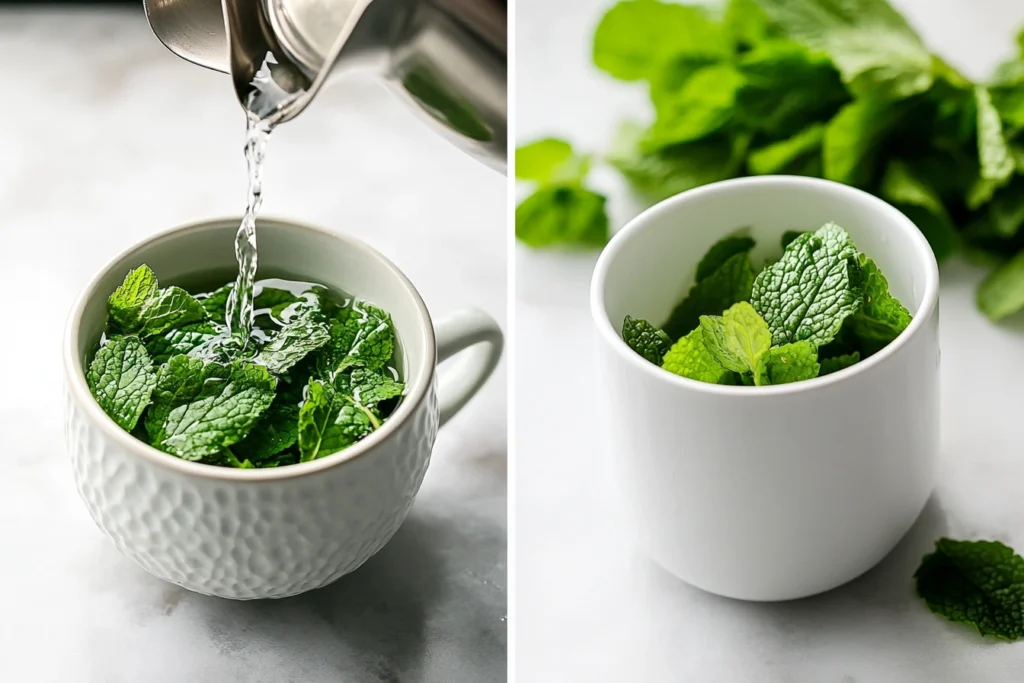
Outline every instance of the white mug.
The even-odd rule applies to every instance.
[[[591,310],[597,330],[599,363],[608,408],[609,448],[626,515],[639,543],[655,561],[690,584],[723,596],[752,600],[782,600],[817,594],[853,579],[879,562],[911,527],[934,488],[939,441],[938,268],[928,243],[908,217],[878,198],[851,187],[813,178],[772,176],[724,181],[679,194],[643,212],[614,236],[599,259],[592,279]],[[814,230],[831,220],[842,226],[888,278],[891,291],[913,314],[912,324],[887,348],[847,369],[808,381],[770,387],[724,386],[683,379],[643,359],[624,343],[619,333],[626,314],[660,325],[689,288],[698,261],[714,242],[740,228],[749,227],[758,245],[752,254],[755,265],[781,253],[780,238],[786,230]]]
[[[148,263],[164,285],[199,274],[237,270],[232,247],[239,218],[189,224],[145,240],[114,259],[89,283],[72,309],[65,332],[66,440],[78,489],[96,523],[123,553],[154,575],[196,592],[237,599],[280,598],[321,587],[356,569],[386,544],[402,523],[422,482],[438,427],[453,416],[482,386],[501,358],[502,334],[495,320],[479,311],[458,312],[433,327],[424,303],[412,284],[393,264],[361,241],[332,232],[280,220],[259,220],[260,271],[320,283],[373,302],[391,314],[398,342],[396,355],[408,388],[402,401],[382,427],[353,446],[321,459],[280,468],[240,470],[185,461],[161,452],[128,434],[104,413],[91,394],[83,373],[105,326],[107,298],[132,268]],[[464,350],[463,357],[439,373],[436,364]]]

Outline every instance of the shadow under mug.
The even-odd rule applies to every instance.
[[[690,584],[719,595],[752,600],[784,600],[819,593],[856,578],[883,558],[915,522],[934,487],[939,438],[938,268],[928,242],[905,215],[876,197],[847,186],[814,178],[770,176],[721,182],[680,194],[645,211],[614,236],[600,257],[592,280],[591,308],[598,339],[598,362],[608,409],[609,449],[626,514],[640,544],[654,560]],[[661,324],[689,288],[697,263],[711,245],[736,229],[748,228],[758,244],[751,256],[756,265],[781,253],[780,238],[786,230],[814,230],[830,220],[840,224],[889,279],[890,289],[910,310],[914,321],[894,342],[868,359],[837,373],[798,383],[770,387],[720,386],[679,377],[637,356],[620,338],[621,325],[626,314]]]
[[[479,390],[500,360],[503,336],[496,322],[482,311],[460,311],[434,326],[418,291],[392,263],[364,243],[337,233],[272,218],[258,221],[261,272],[318,283],[373,302],[391,314],[397,337],[396,356],[408,389],[400,404],[382,427],[346,450],[310,462],[270,469],[240,470],[184,461],[157,450],[123,431],[93,400],[83,372],[106,324],[106,299],[131,269],[147,263],[165,284],[237,268],[233,248],[239,217],[188,224],[149,238],[113,259],[88,285],[71,310],[65,333],[66,439],[76,485],[93,519],[119,550],[155,576],[200,593],[236,599],[287,597],[321,587],[352,571],[383,547],[403,522],[422,481],[438,429]],[[456,354],[461,356],[439,372],[436,364]]]

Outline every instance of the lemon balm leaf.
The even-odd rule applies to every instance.
[[[652,325],[645,320],[625,316],[622,328],[622,336],[627,345],[638,354],[650,362],[660,366],[665,355],[673,344],[670,337],[662,330]]]
[[[949,620],[973,626],[982,636],[991,636],[1012,641],[1024,637],[1024,560],[1010,548],[997,541],[960,541],[942,537],[936,543],[934,552],[924,557],[915,574],[917,592],[932,612]]]
[[[700,321],[700,328],[705,346],[718,363],[728,370],[739,373],[750,373],[754,372],[762,355],[768,351],[773,338],[767,324],[748,302],[742,302],[734,305],[724,312],[723,316],[701,316]]]
[[[131,336],[112,340],[100,349],[90,364],[86,376],[87,382],[94,397],[102,409],[121,427],[129,432],[133,430],[143,412],[149,404],[151,395],[156,384],[156,375],[150,358],[143,344],[137,337]]]

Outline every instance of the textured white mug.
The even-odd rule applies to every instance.
[[[94,520],[120,550],[154,575],[197,592],[236,599],[281,598],[321,587],[354,570],[385,545],[403,522],[423,479],[438,427],[455,414],[485,382],[500,358],[503,335],[494,320],[480,311],[461,311],[434,326],[416,289],[395,266],[367,245],[339,234],[279,220],[259,220],[260,272],[317,282],[372,301],[392,315],[407,392],[396,410],[381,428],[348,449],[315,461],[271,469],[241,470],[184,461],[154,449],[121,429],[93,400],[83,373],[105,325],[107,298],[131,269],[147,263],[165,285],[198,274],[237,270],[232,250],[239,218],[185,225],[143,241],[114,259],[89,284],[72,309],[65,333],[66,439],[77,487]],[[468,349],[452,367],[437,373],[437,363]]]
[[[911,527],[933,490],[939,441],[938,268],[927,241],[909,219],[885,202],[857,189],[818,179],[779,176],[730,180],[686,192],[646,210],[616,234],[599,258],[592,281],[591,308],[598,335],[599,367],[609,408],[609,447],[626,514],[641,547],[657,562],[690,584],[719,595],[752,600],[783,600],[819,593],[853,579],[879,562]],[[635,354],[619,337],[626,314],[660,324],[689,287],[698,261],[715,241],[746,226],[759,244],[753,253],[755,265],[781,252],[780,239],[786,230],[812,230],[830,221],[840,224],[888,278],[891,290],[913,314],[912,324],[884,350],[843,371],[804,382],[768,387],[725,386],[703,383],[671,374]]]

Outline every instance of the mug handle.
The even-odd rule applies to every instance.
[[[440,425],[444,425],[452,417],[477,393],[495,369],[500,359],[503,346],[503,334],[496,321],[489,315],[478,309],[467,309],[447,316],[435,325],[438,364],[463,351],[469,349],[452,367],[438,370],[438,388]]]

